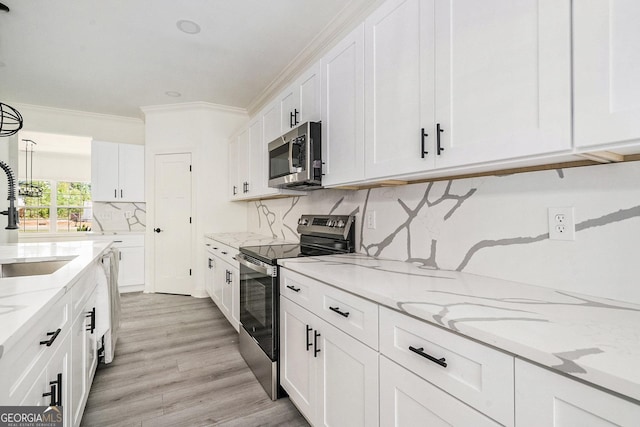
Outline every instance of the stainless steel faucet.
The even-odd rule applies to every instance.
[[[8,195],[7,200],[9,200],[9,207],[7,210],[0,212],[0,214],[8,216],[8,225],[4,228],[10,230],[19,228],[18,224],[19,220],[18,212],[15,206],[15,178],[14,174],[12,170],[4,161],[0,161],[0,168],[2,168],[7,176],[8,182]]]

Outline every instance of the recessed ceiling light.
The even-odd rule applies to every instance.
[[[176,91],[167,91],[164,93],[168,96],[173,97],[180,97],[181,95],[181,93]]]
[[[179,20],[176,24],[178,29],[183,32],[189,34],[196,34],[200,32],[201,30],[200,26],[196,23],[192,21],[188,20]]]

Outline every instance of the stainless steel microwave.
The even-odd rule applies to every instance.
[[[269,187],[297,189],[302,190],[321,188],[322,165],[321,154],[321,122],[307,122],[295,128],[268,144],[269,160],[269,178],[268,183]]]

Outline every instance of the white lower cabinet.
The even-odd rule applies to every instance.
[[[121,293],[143,291],[145,282],[144,269],[145,236],[142,234],[130,233],[132,234],[123,233],[119,234],[112,234],[96,235],[92,236],[92,240],[105,241],[112,241],[114,246],[119,250],[118,288]]]
[[[431,427],[450,426],[472,426],[476,427],[489,426],[499,426],[499,424],[471,408],[413,373],[391,361],[384,356],[380,356],[380,426],[427,426]]]
[[[281,339],[280,361],[281,377],[281,385],[289,394],[292,401],[302,413],[313,425],[342,426],[378,426],[378,353],[285,297],[281,297],[280,317]]]
[[[524,361],[516,359],[515,370],[515,381],[516,425],[520,427],[536,427],[540,426],[567,427],[581,427],[638,426],[640,422],[640,405],[635,404],[628,401]]]
[[[240,280],[239,265],[235,259],[235,255],[238,250],[222,243],[206,238],[205,251],[206,268],[205,273],[205,289],[214,302],[234,328],[239,331],[240,319],[239,321],[240,301]]]

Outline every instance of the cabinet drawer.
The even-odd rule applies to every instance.
[[[410,425],[439,426],[449,425],[454,426],[498,427],[500,425],[419,377],[381,355],[380,360],[380,426],[406,426]]]
[[[0,395],[12,402],[24,376],[29,374],[33,367],[42,360],[46,362],[54,353],[70,329],[71,298],[70,293],[66,293],[53,305],[37,323],[25,333],[18,344],[10,349],[0,360],[0,383],[4,389]],[[57,329],[61,329],[49,347],[39,342],[51,340]]]
[[[280,271],[280,293],[343,331],[374,349],[378,350],[378,305],[372,302],[311,278],[283,268]]]
[[[303,275],[281,268],[280,271],[280,294],[295,302],[306,309],[311,310],[312,308],[312,302],[313,288],[321,284]]]
[[[380,352],[392,360],[501,423],[511,427],[514,422],[514,361],[513,357],[440,328],[387,308],[380,307]]]
[[[238,254],[239,250],[228,245],[209,239],[207,239],[205,246],[215,255],[220,258],[232,265],[237,266],[238,264],[235,258],[236,254]]]
[[[320,317],[357,339],[374,349],[378,350],[378,305],[372,302],[328,285],[319,283],[317,289],[318,297],[313,299],[315,306],[313,311]]]
[[[72,311],[71,319],[73,320],[80,312],[84,312],[84,306],[87,300],[96,287],[97,285],[97,279],[96,275],[98,266],[92,265],[87,273],[83,274],[77,282],[73,284],[71,289]]]

